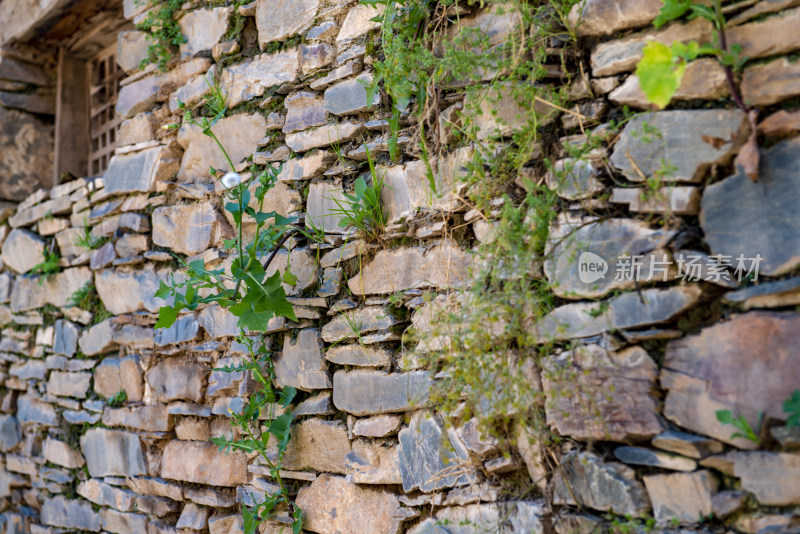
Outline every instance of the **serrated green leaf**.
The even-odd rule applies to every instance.
[[[182,307],[172,308],[174,307],[165,306],[159,308],[159,317],[154,327],[155,329],[164,328],[168,328],[172,326],[175,322],[177,318],[179,312]]]
[[[297,393],[297,389],[293,387],[289,386],[285,386],[280,392],[278,402],[282,407],[286,408],[292,401],[295,397]]]
[[[670,101],[680,86],[685,69],[685,62],[682,60],[676,64],[672,49],[665,44],[654,41],[650,41],[645,45],[642,58],[638,64],[636,70],[640,85],[648,101],[663,109]]]
[[[154,296],[157,298],[166,299],[171,295],[172,289],[163,281],[159,281],[159,288],[156,292]]]

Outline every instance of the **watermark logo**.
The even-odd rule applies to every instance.
[[[600,256],[592,252],[586,251],[581,254],[578,261],[579,271],[579,278],[583,283],[588,284],[595,282],[600,279],[605,277],[609,267],[607,262]]]

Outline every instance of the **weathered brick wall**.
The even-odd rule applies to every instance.
[[[650,29],[661,1],[587,0],[578,32],[584,70],[567,88],[576,108],[555,120],[545,153],[571,171],[564,183],[542,173],[567,205],[551,229],[550,256],[542,272],[562,304],[529,328],[536,337],[560,347],[531,378],[533,387],[544,391],[547,424],[564,441],[546,452],[522,427],[503,440],[481,437],[475,420],[456,428],[445,425],[426,400],[433,379],[402,344],[400,334],[412,322],[423,335],[422,349],[434,351],[430,311],[446,301],[422,299],[423,290],[443,294],[469,285],[478,242],[490,240],[498,212],[483,217],[458,199],[459,179],[469,157],[468,146],[451,151],[438,164],[439,197],[429,196],[426,166],[410,154],[387,169],[382,203],[391,221],[382,246],[339,228],[333,202],[367,166],[365,145],[384,163],[387,149],[386,106],[368,100],[362,81],[371,80],[374,9],[346,0],[261,1],[237,8],[247,22],[237,41],[224,40],[235,6],[184,6],[179,23],[188,39],[167,71],[137,69],[147,45],[139,32],[121,32],[119,62],[129,73],[119,97],[120,145],[105,177],[79,179],[33,193],[5,215],[0,228],[0,346],[2,389],[0,424],[0,532],[241,533],[240,504],[273,487],[265,466],[241,453],[222,454],[208,439],[233,432],[228,417],[256,387],[251,376],[212,370],[242,361],[235,316],[215,305],[182,315],[172,328],[156,330],[158,283],[181,271],[172,254],[218,268],[230,263],[221,241],[231,236],[232,222],[221,208],[223,188],[208,176],[208,167],[227,168],[221,152],[196,127],[162,128],[180,120],[179,100],[198,107],[208,89],[204,77],[216,72],[233,111],[214,127],[240,171],[270,163],[283,164],[276,187],[267,194],[264,210],[300,216],[325,230],[325,245],[293,238],[275,262],[298,276],[297,286],[286,288],[299,322],[274,319],[262,341],[273,350],[278,382],[302,391],[291,408],[297,416],[282,476],[292,482],[309,533],[593,532],[633,518],[654,517],[665,531],[696,531],[787,532],[796,530],[800,457],[793,452],[799,429],[786,427],[782,404],[800,384],[797,350],[800,257],[798,117],[793,99],[800,91],[795,64],[783,57],[800,48],[796,2],[763,2],[736,10],[729,35],[751,60],[742,75],[744,97],[763,111],[762,172],[755,184],[730,164],[746,135],[746,118],[731,105],[724,75],[713,59],[692,62],[670,110],[636,116],[582,161],[571,162],[563,145],[584,142],[586,130],[605,131],[623,107],[649,109],[633,72],[645,39],[706,39],[711,29],[698,21]],[[625,254],[700,265],[699,280],[688,280],[673,268],[656,282],[639,284],[615,276]],[[763,413],[761,445],[737,437],[714,416],[722,408],[745,416],[756,429]],[[584,283],[576,258],[586,251],[609,264],[607,276]],[[762,255],[758,281],[736,281],[736,257]],[[46,249],[60,253],[62,270],[46,278],[29,274]],[[87,284],[93,285],[108,316],[97,305],[71,306],[70,297]],[[500,15],[472,8],[463,19],[488,28]],[[105,245],[91,252],[76,245],[86,225]],[[664,159],[675,169],[654,187],[662,194],[643,198]],[[732,257],[728,276],[714,276],[709,254]],[[508,134],[516,127],[517,103],[500,100]],[[565,364],[579,370],[566,393],[555,371]],[[442,220],[467,226],[465,239],[447,239]],[[488,113],[477,118],[479,130],[494,130],[498,120]],[[145,8],[126,1],[125,16],[139,21]],[[523,495],[507,492],[509,479],[531,489]],[[660,228],[651,217],[667,214],[678,223]],[[279,524],[268,523],[261,532],[278,532]],[[658,140],[642,142],[648,127]]]

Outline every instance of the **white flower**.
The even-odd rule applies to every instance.
[[[238,173],[234,172],[228,172],[222,177],[221,181],[224,186],[228,189],[232,188],[239,185],[242,181],[241,177]]]

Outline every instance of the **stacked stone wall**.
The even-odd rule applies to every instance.
[[[155,297],[160,282],[181,276],[180,261],[202,260],[208,268],[226,267],[233,221],[223,208],[224,187],[207,174],[209,167],[228,170],[224,155],[197,127],[163,128],[182,119],[180,102],[199,110],[216,76],[232,110],[213,127],[244,177],[270,164],[283,165],[263,208],[324,230],[324,245],[295,236],[278,255],[277,268],[290,267],[298,283],[284,286],[299,321],[274,318],[262,339],[274,356],[277,385],[297,387],[292,435],[281,474],[304,513],[304,531],[331,534],[674,532],[794,532],[799,530],[800,428],[787,425],[783,404],[800,386],[798,348],[800,290],[800,110],[795,112],[800,76],[791,55],[800,49],[798,1],[760,2],[731,11],[729,38],[750,59],[740,77],[744,99],[761,110],[762,165],[757,183],[735,168],[732,160],[747,137],[748,120],[732,103],[722,67],[707,57],[691,63],[670,109],[652,112],[633,73],[645,41],[707,39],[712,30],[699,19],[652,29],[660,0],[585,0],[569,17],[578,34],[576,72],[550,71],[548,82],[556,86],[569,75],[569,109],[560,108],[528,170],[558,192],[563,208],[552,224],[543,272],[533,274],[551,283],[557,307],[527,328],[534,338],[557,347],[530,376],[530,387],[542,392],[544,419],[558,440],[543,448],[534,430],[520,426],[494,438],[481,434],[478,419],[455,425],[428,400],[436,379],[414,354],[436,350],[435,309],[470,282],[480,265],[479,244],[493,241],[500,211],[474,211],[462,180],[470,155],[469,147],[450,147],[436,166],[437,195],[431,195],[427,166],[409,139],[400,137],[400,162],[388,161],[389,111],[385,97],[366,98],[380,44],[374,8],[345,0],[261,0],[250,5],[187,5],[175,15],[187,39],[166,71],[139,68],[148,44],[141,32],[120,33],[119,64],[128,71],[116,107],[121,119],[119,146],[104,177],[83,177],[34,192],[2,213],[0,277],[0,533],[242,533],[241,506],[274,489],[267,466],[241,452],[221,453],[211,437],[238,436],[229,418],[257,388],[248,372],[222,372],[245,357],[234,315],[215,305],[183,313],[170,329],[153,328],[164,300]],[[367,149],[379,162],[387,183],[381,198],[389,223],[379,243],[340,226],[335,202],[367,168]],[[502,97],[497,111],[476,116],[477,131],[511,135],[524,108]],[[616,277],[625,257],[668,259],[670,266],[647,283]],[[500,43],[513,29],[503,14],[469,5],[463,21],[495,31]],[[742,415],[760,435],[758,445],[717,419],[718,409]],[[584,143],[590,131],[604,137],[587,160],[571,161],[565,146]],[[737,277],[737,257],[761,257],[757,279]],[[582,268],[583,255],[606,264],[606,275],[587,283]],[[32,273],[48,252],[59,254],[59,273],[43,276]],[[141,22],[147,6],[125,1],[125,17]],[[565,180],[545,171],[542,153],[567,171]],[[456,89],[440,107],[453,114],[465,94]],[[416,348],[403,344],[403,334],[412,324],[422,342]],[[233,40],[226,37],[239,16],[245,29]],[[259,532],[280,532],[281,523],[266,521]],[[697,267],[694,280],[677,269],[690,263]],[[565,367],[573,371],[567,387],[558,377]],[[720,276],[720,254],[732,263]],[[104,239],[94,250],[80,244]],[[643,113],[626,117],[623,106]]]

